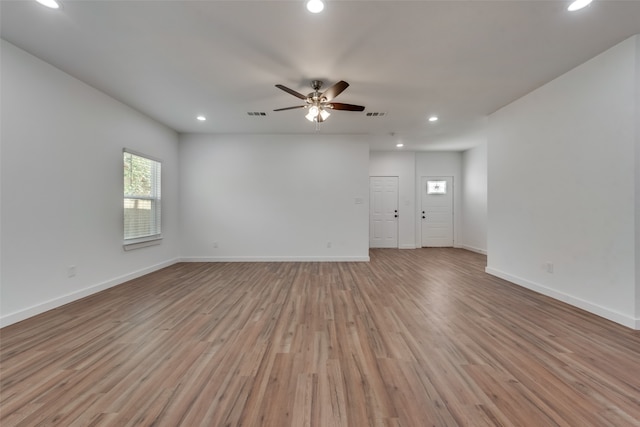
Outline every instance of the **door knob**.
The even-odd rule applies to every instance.
[[[398,216],[399,215],[395,214],[394,217],[397,218]]]
[[[426,219],[426,215],[425,217],[423,214],[422,219]]]

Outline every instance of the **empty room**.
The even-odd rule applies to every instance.
[[[323,0],[152,1],[0,0],[0,426],[409,426],[640,426],[640,2],[616,0],[481,1]]]

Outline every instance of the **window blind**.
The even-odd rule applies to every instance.
[[[151,158],[125,149],[123,153],[124,187],[124,239],[126,243],[155,239],[161,237],[161,162]]]

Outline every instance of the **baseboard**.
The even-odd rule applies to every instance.
[[[56,298],[35,305],[0,317],[0,328],[13,324],[80,299],[110,288],[169,266],[181,261],[177,258],[175,258],[152,266],[129,273],[109,280]]]
[[[487,255],[487,251],[483,249],[477,248],[472,246],[461,244],[463,245],[457,246],[460,248],[477,253],[484,255]]]
[[[492,275],[528,289],[563,302],[614,322],[632,329],[640,330],[640,319],[636,319],[593,303],[558,291],[544,286],[490,267],[486,267],[485,272]]]
[[[266,256],[256,257],[248,256],[244,257],[222,256],[216,257],[184,257],[179,260],[182,262],[370,262],[370,256],[355,257],[357,256],[339,256],[329,257],[307,256]]]

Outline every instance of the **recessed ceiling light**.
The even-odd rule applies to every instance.
[[[324,2],[321,0],[308,0],[306,4],[306,7],[309,12],[314,13],[321,13],[324,8]]]
[[[60,7],[56,0],[35,0],[42,5],[53,9],[57,9]]]
[[[397,144],[396,145],[397,148],[401,148],[405,145],[403,143],[399,143]]]
[[[593,0],[574,0],[569,6],[567,10],[570,11],[576,11],[581,9],[589,5],[592,1]]]
[[[428,120],[430,122],[434,122],[438,121],[438,117],[436,116],[430,116]]]
[[[206,117],[201,115],[200,115],[195,118],[199,121],[206,121]]]

